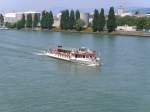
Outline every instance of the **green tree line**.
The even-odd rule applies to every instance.
[[[17,29],[26,28],[24,27],[29,28],[35,28],[39,26],[40,23],[42,29],[51,29],[54,22],[53,15],[52,11],[48,12],[44,10],[43,12],[42,10],[42,16],[41,21],[39,15],[35,13],[36,14],[31,15],[33,14],[28,14],[26,15],[27,17],[25,21],[25,16],[23,13],[22,18],[22,19],[16,23],[16,27]]]
[[[117,26],[116,22],[116,18],[115,14],[114,9],[112,6],[109,11],[109,13],[107,19],[108,20],[106,20],[104,12],[104,11],[103,7],[100,12],[96,9],[95,8],[94,15],[92,25],[93,32],[95,32],[100,31],[98,32],[104,31],[104,30],[106,26],[106,31],[107,29],[109,33],[110,32],[115,31],[115,30]]]
[[[42,29],[52,29],[53,27],[54,20],[52,11],[49,12],[45,10],[43,12],[42,10],[41,19],[38,14],[29,14],[25,15],[25,14],[22,15],[22,19],[12,26],[11,24],[11,27],[17,27],[17,29],[20,29],[25,27],[28,28],[35,28],[39,26],[39,23]],[[108,29],[109,32],[115,31],[116,25],[116,18],[114,13],[114,9],[115,8],[111,7],[109,13],[108,18],[106,21],[106,17],[104,13],[104,9],[102,8],[100,12],[96,9],[95,9],[93,17],[92,26],[93,32],[97,32],[98,31],[100,32],[106,30],[104,29]],[[63,30],[75,30],[79,31],[83,30],[84,26],[85,26],[85,22],[80,17],[80,12],[79,10],[73,11],[75,10],[68,11],[70,10],[64,10],[61,12],[60,27]],[[9,26],[10,26],[10,24],[6,25]]]
[[[93,32],[99,32],[106,31],[111,32],[115,31],[116,27],[119,26],[127,25],[132,26],[136,26],[138,30],[145,29],[150,29],[150,18],[148,17],[127,16],[123,17],[115,16],[114,8],[112,7],[111,6],[108,14],[106,17],[104,9],[102,8],[100,11],[96,9],[94,11],[93,18],[91,26]],[[49,12],[45,10],[44,11],[43,10],[40,18],[38,14],[29,14],[25,15],[25,14],[22,15],[22,19],[16,23],[17,24],[12,25],[8,23],[5,25],[12,27],[16,27],[19,29],[26,27],[27,28],[33,28],[40,27],[43,29],[53,29],[54,19],[52,11]],[[84,29],[85,23],[80,17],[80,11],[78,10],[70,10],[72,11],[67,10],[63,10],[62,12],[61,10],[60,28],[63,30],[75,30],[80,31]],[[3,23],[4,19],[2,15],[0,15],[0,20],[1,24]],[[26,15],[26,20],[25,18]]]
[[[75,10],[68,11],[70,10],[65,10],[61,12],[62,16],[61,14],[60,27],[62,30],[74,30],[81,31],[83,28],[85,24],[83,20],[80,19],[80,14],[79,10],[73,11]]]
[[[2,14],[0,14],[0,26],[3,26],[4,20],[4,18]]]
[[[127,25],[132,26],[136,26],[138,30],[146,29],[150,29],[150,17],[142,17],[130,16],[126,16],[124,17],[117,17],[117,25],[120,26]]]

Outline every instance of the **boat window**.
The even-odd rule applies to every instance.
[[[62,46],[60,45],[58,45],[58,48],[62,48]]]
[[[85,58],[85,56],[82,57]]]
[[[77,55],[75,55],[75,58],[77,58]]]

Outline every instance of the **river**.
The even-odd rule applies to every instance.
[[[61,33],[49,32],[23,31],[10,30],[6,31],[0,31],[0,112],[149,112],[150,110],[150,38],[146,37],[116,36],[111,36],[94,34],[72,33]],[[76,48],[84,46],[85,47],[96,50],[102,60],[102,66],[98,67],[90,67],[50,58],[44,55],[43,52],[49,48],[53,48],[60,44],[66,47]]]

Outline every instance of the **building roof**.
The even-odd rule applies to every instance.
[[[29,11],[23,12],[26,14],[30,14],[41,13],[41,12]]]
[[[16,13],[7,13],[3,16],[8,17],[14,17],[15,18],[16,17]]]

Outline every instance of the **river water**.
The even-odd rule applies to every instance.
[[[150,38],[146,37],[114,36],[74,33],[57,33],[51,32],[21,31],[9,30],[7,31],[0,31],[0,112],[149,112],[150,110],[150,42]],[[102,60],[102,67],[90,67],[67,62],[50,58],[44,55],[43,52],[49,48],[55,47],[60,44],[66,47],[76,48],[84,46],[97,51]]]

